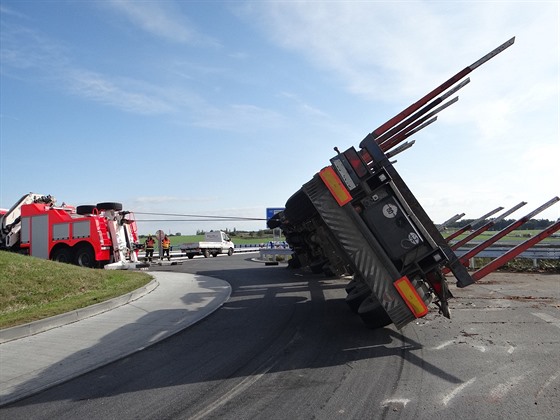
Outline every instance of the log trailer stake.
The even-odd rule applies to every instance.
[[[459,287],[466,287],[558,229],[556,224],[515,248],[471,276],[465,266],[466,257],[457,257],[455,250],[525,204],[520,203],[493,220],[489,218],[505,208],[498,207],[446,238],[441,235],[446,226],[460,219],[464,214],[457,214],[438,227],[433,223],[393,165],[392,157],[409,149],[415,142],[407,139],[437,120],[438,114],[459,100],[452,96],[471,81],[465,77],[475,69],[512,45],[516,38],[512,38],[467,67],[367,135],[360,143],[359,149],[352,147],[344,151],[334,148],[336,154],[327,166],[319,171],[287,200],[284,210],[274,215],[267,223],[269,228],[281,228],[293,252],[288,266],[292,268],[305,268],[314,273],[322,273],[328,276],[353,276],[346,288],[348,306],[371,328],[379,328],[393,323],[398,329],[426,314],[431,303],[435,304],[443,316],[450,317],[448,299],[452,297],[447,284],[446,273],[452,272]],[[481,250],[521,224],[524,218],[475,249]],[[457,243],[452,242],[460,234],[472,229],[477,229]],[[526,216],[526,220],[533,216],[534,212]]]
[[[560,221],[557,221],[532,238],[511,249],[499,257],[493,260],[489,263],[472,274],[472,278],[476,281],[479,280],[502,266],[529,248],[556,232],[560,229]]]
[[[460,257],[460,261],[465,265],[468,265],[468,261],[475,256],[498,241],[499,240],[520,227],[532,218],[546,209],[557,203],[560,199],[559,197],[555,197],[550,200],[528,214],[514,222],[495,234],[490,238],[476,246]],[[541,236],[537,235],[532,239],[540,237],[540,241],[532,242],[530,246],[523,248],[521,252],[525,250],[549,236],[555,232],[551,232],[548,236]],[[510,258],[506,260],[499,266],[491,265],[497,269],[518,255],[512,253]],[[442,273],[446,274],[450,272],[451,270],[445,267]],[[484,277],[479,275],[478,279]]]

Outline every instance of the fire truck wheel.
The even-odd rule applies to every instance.
[[[92,214],[93,212],[97,207],[94,205],[79,205],[81,206],[77,206],[76,209],[77,214],[82,215]]]
[[[66,247],[60,247],[52,251],[50,259],[54,261],[65,263],[72,263],[72,252],[70,248]]]
[[[123,207],[122,203],[112,202],[104,202],[102,203],[98,203],[96,207],[100,210],[110,210],[121,211]]]
[[[95,267],[96,263],[95,259],[94,252],[91,246],[87,244],[82,244],[77,247],[75,251],[74,258],[74,263],[79,266],[91,268]]]

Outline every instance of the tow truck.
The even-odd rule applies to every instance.
[[[23,195],[11,208],[0,213],[0,250],[12,251],[36,257],[92,268],[119,269],[140,269],[148,266],[138,260],[138,250],[142,247],[138,242],[137,228],[133,213],[122,209],[122,204],[117,202],[104,202],[93,205],[80,205],[76,207],[63,203],[58,206],[55,196],[32,193]]]
[[[331,276],[347,276],[351,279],[346,287],[348,305],[371,328],[380,328],[392,323],[399,329],[430,312],[428,305],[433,303],[444,317],[450,318],[449,301],[452,296],[445,276],[450,273],[455,277],[458,287],[466,287],[493,271],[531,246],[560,229],[558,221],[531,239],[517,246],[471,275],[466,267],[470,258],[559,199],[556,197],[478,246],[467,255],[459,257],[455,254],[451,239],[442,237],[442,227],[434,224],[397,171],[392,160],[394,156],[410,148],[415,141],[403,141],[436,120],[436,114],[457,101],[457,97],[448,99],[469,82],[468,74],[512,45],[516,38],[512,38],[455,75],[365,137],[357,148],[351,147],[342,153],[335,146],[336,156],[286,201],[285,209],[267,221],[268,228],[281,228],[293,252],[289,267],[304,268]]]

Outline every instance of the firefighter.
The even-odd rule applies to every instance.
[[[168,261],[170,261],[170,241],[166,234],[163,239],[162,244],[163,251],[162,260],[167,254]]]
[[[149,234],[145,242],[145,244],[146,260],[151,262],[153,257],[154,249],[155,245],[155,241],[152,236],[153,235]]]

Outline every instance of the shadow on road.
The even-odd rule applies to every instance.
[[[226,280],[233,286],[230,300],[210,316],[192,326],[153,345],[153,341],[168,333],[164,330],[159,332],[158,336],[146,337],[146,348],[128,357],[109,355],[108,350],[115,341],[122,340],[163,319],[177,323],[183,323],[189,314],[181,310],[159,311],[147,314],[134,324],[127,325],[104,337],[94,346],[71,356],[64,364],[78,363],[85,353],[95,352],[105,354],[110,364],[39,394],[8,406],[16,407],[60,400],[80,401],[142,391],[152,391],[177,386],[217,383],[230,378],[240,378],[255,375],[353,365],[363,360],[388,359],[397,374],[405,362],[412,363],[426,372],[452,384],[460,384],[461,379],[422,359],[422,345],[406,334],[391,327],[375,330],[366,329],[358,316],[352,313],[344,301],[346,280],[321,277],[287,269],[283,266],[267,267],[255,264],[251,267],[238,269],[198,270],[197,274]],[[381,373],[372,372],[373,379]],[[201,301],[208,296],[199,295]],[[192,300],[192,296],[183,297]]]

